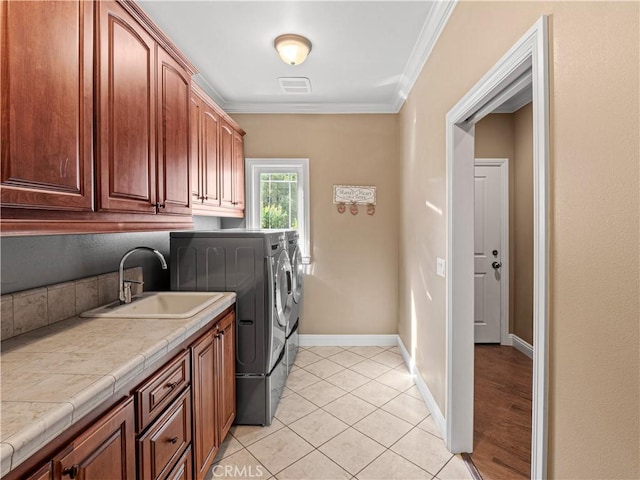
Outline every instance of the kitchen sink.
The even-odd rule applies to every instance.
[[[134,296],[131,303],[122,304],[118,301],[81,313],[79,317],[126,318],[157,318],[161,319],[174,318],[188,318],[196,314],[214,303],[222,297],[223,293],[201,292],[146,292],[140,295]]]

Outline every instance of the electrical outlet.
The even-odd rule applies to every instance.
[[[437,274],[440,276],[445,277],[446,268],[446,264],[444,259],[440,258],[437,258]]]

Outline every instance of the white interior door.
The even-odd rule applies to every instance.
[[[476,343],[500,343],[501,319],[501,284],[502,248],[501,242],[502,228],[502,215],[501,168],[497,165],[475,165],[474,244],[474,259],[475,263],[474,280],[475,299],[474,308],[474,334]]]

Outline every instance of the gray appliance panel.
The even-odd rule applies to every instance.
[[[266,426],[270,425],[280,400],[287,376],[287,365],[283,354],[270,375],[260,376],[236,376],[236,383],[236,417],[234,423],[241,425],[261,425]]]
[[[188,237],[176,238],[172,233],[171,248],[171,289],[175,291],[236,291],[236,330],[237,334],[236,357],[236,371],[240,374],[263,374],[269,370],[268,359],[271,348],[271,326],[269,310],[270,304],[265,283],[267,279],[267,261],[263,238],[244,238],[240,240],[228,238]]]

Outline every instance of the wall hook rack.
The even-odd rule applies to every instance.
[[[359,205],[366,205],[367,209],[367,215],[374,215],[376,202],[376,186],[371,186],[334,185],[333,190],[333,202],[337,207],[337,211],[342,215],[346,210],[346,204],[350,205],[349,210],[351,214],[355,216],[359,213]]]

